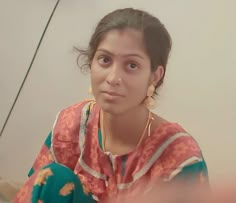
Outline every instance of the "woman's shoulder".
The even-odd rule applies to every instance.
[[[186,138],[186,139],[194,141],[192,142],[196,142],[195,140],[189,132],[180,124],[176,122],[172,122],[165,119],[159,116],[154,114],[154,120],[152,132],[151,134],[154,139],[157,139],[163,142],[163,143],[168,142],[174,142],[174,141],[179,139],[181,140]]]
[[[63,138],[67,137],[67,139],[71,139],[73,136],[76,137],[81,125],[88,115],[88,111],[91,112],[95,105],[95,104],[94,100],[84,100],[86,101],[79,102],[61,110],[58,114],[54,123],[53,129],[52,133],[54,138],[56,135],[60,135],[56,137],[58,137],[62,136]]]
[[[154,128],[152,133],[151,136],[152,138],[150,142],[152,144],[156,147],[156,149],[162,156],[168,159],[178,159],[181,163],[181,159],[182,161],[187,160],[191,162],[191,160],[197,161],[202,159],[202,153],[199,145],[195,138],[180,124],[175,122],[171,122],[164,120],[160,120],[159,124]]]
[[[175,151],[180,151],[180,153],[182,153],[187,152],[192,154],[194,153],[200,155],[201,151],[199,145],[196,140],[181,124],[174,122],[170,122],[165,120],[158,125],[156,127],[153,131],[152,134],[153,140],[156,140],[161,146],[166,148],[166,151],[172,151],[172,153],[175,153]]]
[[[94,105],[95,103],[95,101],[91,99],[90,100],[86,100],[75,103],[62,109],[59,113],[59,114],[62,113],[67,113],[71,112],[71,113],[75,111],[82,111],[83,108],[90,106],[90,107]]]
[[[152,139],[149,144],[155,146],[155,151],[152,157],[157,157],[157,158],[152,168],[152,173],[156,174],[155,173],[158,168],[161,167],[163,172],[162,176],[168,178],[166,179],[171,179],[182,170],[185,166],[190,166],[195,163],[205,163],[201,150],[198,143],[192,135],[188,132],[178,123],[174,123],[167,121],[160,123],[153,132]]]

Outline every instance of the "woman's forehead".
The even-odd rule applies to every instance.
[[[146,57],[146,51],[143,40],[143,36],[142,32],[134,29],[126,28],[128,29],[117,30],[119,29],[112,30],[106,33],[101,41],[98,46],[97,51],[107,51],[112,53],[116,55],[141,55],[142,57]]]

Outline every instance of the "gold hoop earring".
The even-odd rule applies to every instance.
[[[93,92],[91,86],[88,91],[88,94],[93,95]]]
[[[155,86],[152,84],[151,84],[148,89],[147,92],[147,96],[145,100],[144,101],[145,106],[148,108],[154,108],[156,103],[154,98],[153,95],[155,90]]]

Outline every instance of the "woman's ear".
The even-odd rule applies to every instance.
[[[155,87],[163,77],[165,72],[163,65],[162,67],[160,64],[154,72],[152,72],[151,81],[151,85],[152,83]]]

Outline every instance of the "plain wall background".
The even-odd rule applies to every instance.
[[[123,0],[115,1],[101,0],[97,1],[91,0],[84,1],[80,0],[61,0],[47,31],[31,70],[8,122],[3,134],[0,138],[0,176],[24,182],[28,171],[53,124],[56,115],[61,109],[89,97],[87,91],[89,87],[89,75],[83,75],[76,66],[76,59],[77,53],[73,50],[73,46],[85,47],[97,23],[106,13],[118,8],[131,7],[143,9],[158,17],[166,26],[172,36],[173,46],[167,70],[165,82],[159,93],[158,106],[154,111],[169,120],[180,123],[193,135],[200,145],[208,165],[211,182],[233,175],[236,170],[236,140],[235,136],[236,128],[235,122],[236,118],[236,74],[235,65],[236,27],[235,23],[236,15],[234,11],[236,2],[228,0],[181,0],[177,1],[163,0],[133,0],[127,1]],[[55,4],[56,0],[0,0],[0,104],[0,129],[1,129],[26,73],[40,38]]]

